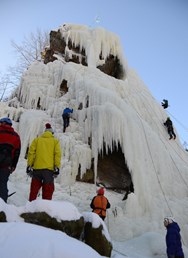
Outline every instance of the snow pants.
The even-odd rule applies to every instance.
[[[69,113],[66,113],[62,115],[63,119],[63,131],[64,133],[66,129],[69,125],[70,120],[70,116]]]
[[[44,199],[51,200],[54,190],[54,182],[53,171],[46,169],[41,169],[39,170],[34,170],[33,173],[30,189],[29,201],[32,201],[36,199],[39,193],[39,191],[42,187],[42,199]]]
[[[0,198],[1,198],[6,202],[7,202],[8,196],[8,186],[7,188],[8,181],[10,174],[10,169],[8,168],[0,168]]]
[[[170,137],[170,139],[174,137],[174,140],[176,138],[176,134],[174,132],[173,127],[169,126],[168,129],[168,133]]]

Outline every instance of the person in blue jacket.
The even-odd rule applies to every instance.
[[[69,125],[70,119],[70,114],[73,113],[73,109],[68,108],[67,106],[63,111],[62,117],[63,119],[63,131],[64,133],[66,129]]]
[[[164,226],[165,226],[167,230],[166,237],[166,244],[167,250],[166,248],[167,256],[169,258],[184,258],[184,255],[181,242],[180,228],[178,224],[176,223],[172,217],[168,217],[164,218]]]

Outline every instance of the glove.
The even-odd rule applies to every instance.
[[[12,174],[15,170],[15,167],[11,167],[11,172]]]
[[[56,178],[59,174],[59,168],[57,167],[55,167],[53,173],[53,177]]]
[[[15,169],[15,167],[8,167],[11,174],[12,173],[13,173]]]
[[[33,175],[33,168],[31,166],[27,166],[26,172],[28,176],[32,177]]]

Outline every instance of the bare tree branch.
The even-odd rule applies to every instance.
[[[42,32],[39,28],[35,33],[30,33],[30,35],[24,38],[23,42],[21,44],[17,44],[14,40],[11,40],[11,44],[17,56],[16,66],[10,67],[9,66],[7,74],[3,75],[3,77],[0,73],[0,101],[2,101],[5,96],[9,93],[11,88],[12,90],[19,85],[21,77],[23,73],[28,67],[30,65],[35,61],[41,61],[41,52],[43,52],[45,48],[45,47],[49,45],[49,32],[43,31]]]

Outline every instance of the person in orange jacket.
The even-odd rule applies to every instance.
[[[38,137],[33,140],[29,149],[28,156],[26,173],[33,178],[32,179],[30,189],[29,201],[32,201],[36,199],[39,191],[42,186],[42,199],[51,200],[54,190],[54,177],[57,177],[59,173],[61,157],[61,152],[60,143],[58,139],[54,137],[53,132],[51,126],[48,122],[46,125],[45,131],[42,135]]]
[[[100,188],[99,190],[98,188],[97,194],[98,195],[94,196],[91,202],[90,206],[93,210],[91,211],[99,215],[102,220],[105,220],[106,216],[106,209],[110,208],[111,205],[110,204],[108,200],[104,195],[104,188]]]

